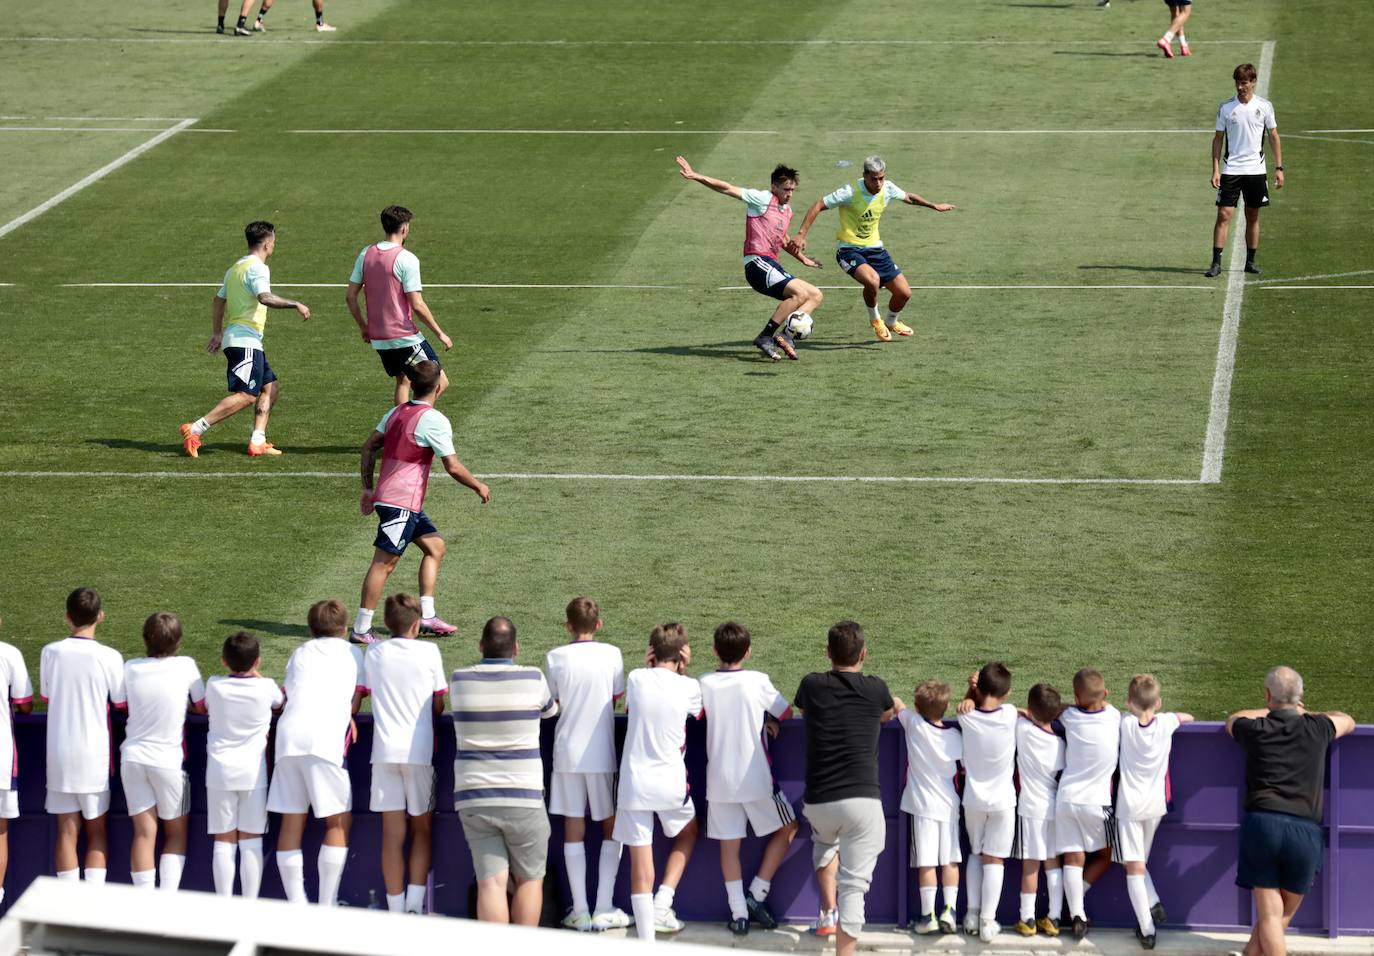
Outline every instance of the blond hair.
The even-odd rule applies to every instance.
[[[947,682],[931,679],[922,682],[915,687],[913,701],[915,708],[922,718],[932,722],[940,721],[947,711],[950,695],[950,686]]]
[[[1133,677],[1128,688],[1128,703],[1131,709],[1136,712],[1151,711],[1159,707],[1160,701],[1160,686],[1158,681],[1152,674],[1138,674]]]

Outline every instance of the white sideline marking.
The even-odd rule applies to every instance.
[[[64,127],[42,126],[0,126],[0,132],[71,132],[94,133],[158,132],[156,127]],[[215,133],[219,134],[234,133],[238,131],[228,129],[196,128],[183,131],[193,133]]]
[[[1292,283],[1323,279],[1342,278],[1374,274],[1374,270],[1361,270],[1349,272],[1307,275],[1283,278],[1277,278],[1254,280],[1247,284],[1254,286],[1260,286],[1281,283]]]
[[[134,159],[197,122],[196,118],[188,118],[181,121],[134,148],[27,212],[0,227],[0,237],[4,236],[30,221],[69,198],[73,195],[132,161]]]
[[[1374,140],[1344,138],[1340,138],[1332,136],[1320,136],[1296,134],[1288,134],[1288,138],[1304,140],[1343,143],[1374,145]]]
[[[1225,449],[1225,435],[1229,417],[1229,399],[1232,383],[1245,283],[1243,269],[1245,249],[1242,224],[1233,216],[1229,238],[1232,242],[1222,324],[1220,332],[1201,471],[1201,481],[1205,483],[1220,483]],[[1267,99],[1275,46],[1274,41],[1264,41],[1255,94]]]
[[[1211,292],[1215,291],[1215,285],[1193,284],[1148,285],[1142,284],[1063,284],[1059,285],[1043,284],[1006,284],[945,285],[939,284],[924,285],[912,284],[908,286],[913,290],[951,290],[974,291],[1019,290],[1146,290],[1154,291],[1165,290],[1201,290]],[[824,290],[843,290],[855,288],[857,284],[848,285],[821,285],[816,287]],[[752,287],[746,286],[719,286],[716,291],[750,291]]]
[[[1183,128],[1156,129],[991,129],[930,128],[924,129],[828,130],[832,134],[857,135],[944,134],[1034,135],[1038,134],[1057,135],[1067,135],[1082,134],[1087,135],[1158,134],[1204,134],[1214,131],[1206,128],[1187,129]]]
[[[1333,289],[1352,290],[1363,290],[1374,289],[1374,285],[1346,285],[1284,285],[1262,286],[1265,291],[1284,290],[1329,290]]]
[[[486,40],[313,38],[305,37],[256,37],[251,45],[330,45],[476,47],[552,47],[721,46],[1056,46],[1136,47],[1135,42],[1081,40],[932,39],[910,38],[881,39],[787,38],[752,39],[714,38],[710,39],[596,40],[532,40],[528,39]],[[225,43],[225,37],[207,33],[204,37],[186,38],[13,36],[0,37],[0,43],[105,43],[128,44],[223,44],[226,50],[243,45],[238,42]],[[1251,45],[1268,41],[1253,39],[1217,39],[1206,41],[1210,45]]]
[[[362,129],[358,128],[338,129],[323,128],[319,129],[293,129],[286,131],[293,134],[446,134],[496,135],[658,135],[681,134],[722,135],[728,134],[751,135],[778,135],[779,131],[771,130],[713,129],[690,129],[678,128],[656,129],[568,129],[506,128],[384,128]]]
[[[1374,133],[1374,128],[1361,128],[1357,129],[1314,129],[1304,130],[1305,133]]]
[[[992,284],[958,285],[937,284],[909,286],[914,290],[1010,291],[1066,290],[1070,291],[1091,290],[1181,290],[1215,292],[1216,285],[1198,283],[1158,285],[1134,284],[1064,284],[1060,285],[1038,284]],[[425,282],[425,287],[431,289],[555,290],[646,290],[655,291],[678,290],[691,287],[680,285],[602,284],[434,283]],[[88,282],[84,283],[61,283],[61,288],[219,288],[219,282]],[[324,289],[344,289],[348,283],[274,283],[274,287],[286,289],[319,288]],[[718,286],[715,291],[752,291],[750,286]],[[856,288],[854,284],[817,286],[823,290],[846,290]]]
[[[287,130],[293,134],[315,135],[372,134],[435,135],[668,135],[672,134],[697,135],[783,135],[786,131],[763,129],[689,129],[674,127],[658,129],[615,129],[491,128],[301,128]],[[1205,128],[1191,129],[1037,129],[944,128],[940,129],[885,129],[857,130],[845,129],[820,131],[821,135],[1109,135],[1205,134],[1213,131]],[[1354,140],[1339,140],[1343,142],[1362,142]]]

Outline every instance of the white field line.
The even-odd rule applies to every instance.
[[[1223,313],[1223,322],[1220,332],[1201,471],[1201,481],[1205,483],[1220,483],[1224,459],[1226,430],[1229,418],[1229,401],[1234,370],[1245,281],[1243,270],[1245,245],[1241,223],[1235,220],[1232,224],[1230,239],[1232,243]],[[1262,48],[1256,94],[1267,99],[1274,58],[1275,41],[1266,41]]]
[[[36,126],[0,126],[0,133],[25,132],[53,132],[68,133],[72,132],[93,133],[159,132],[156,127],[69,127]],[[197,128],[183,130],[190,133],[207,133],[224,134],[238,132],[230,129]]]
[[[1374,285],[1346,285],[1277,285],[1260,287],[1265,291],[1317,290],[1363,290],[1374,289]]]
[[[1074,291],[1095,290],[1180,290],[1216,292],[1216,285],[1198,283],[1157,285],[1135,284],[1064,284],[1060,285],[1040,284],[990,284],[956,285],[950,284],[910,285],[913,290],[985,291],[1031,291],[1054,290]],[[662,291],[679,290],[692,287],[680,285],[603,284],[434,283],[426,282],[425,289],[545,290],[635,290]],[[63,288],[125,288],[129,289],[152,288],[218,288],[220,284],[213,282],[89,282],[59,284]],[[348,283],[330,283],[274,283],[275,287],[285,289],[344,289]],[[750,286],[718,286],[713,291],[731,292],[752,291]],[[851,290],[855,285],[820,285],[821,290]]]
[[[1287,134],[1287,138],[1304,140],[1356,144],[1374,145],[1374,140],[1344,138],[1331,136],[1320,136],[1297,134]]]
[[[393,134],[404,135],[672,135],[793,135],[788,131],[765,129],[691,129],[672,127],[655,129],[465,128],[300,128],[287,130],[290,134],[307,135],[343,135],[348,134],[381,135]],[[820,135],[870,136],[891,135],[1145,135],[1178,134],[1197,135],[1213,132],[1207,129],[1053,129],[932,128],[928,129],[881,129],[859,130],[844,129],[820,131]],[[1344,142],[1360,142],[1352,140],[1340,140]]]
[[[543,47],[548,48],[678,46],[877,46],[908,47],[949,46],[1047,46],[1136,47],[1135,41],[1045,40],[913,38],[857,39],[825,38],[778,38],[756,39],[736,38],[624,40],[594,39],[572,40],[547,39],[475,40],[419,39],[370,39],[290,37],[255,37],[250,45],[433,46],[440,47]],[[218,44],[227,49],[243,46],[237,41],[226,43],[224,37],[208,34],[202,37],[173,38],[119,37],[0,36],[0,43],[147,44],[185,45],[190,44]],[[1252,45],[1266,41],[1255,39],[1217,39],[1207,41],[1208,45]]]
[[[94,183],[127,164],[139,156],[197,122],[196,118],[186,118],[134,148],[27,212],[0,227],[0,237],[5,236]]]
[[[1198,284],[1167,284],[1161,285],[1127,284],[978,284],[959,285],[947,284],[910,285],[911,290],[986,291],[1017,290],[1063,290],[1072,291],[1095,290],[1199,290],[1211,292],[1216,291],[1216,285]],[[821,285],[816,287],[824,290],[843,290],[855,288],[855,284],[845,285]],[[752,291],[750,286],[720,286],[716,291]]]
[[[1374,270],[1361,270],[1350,272],[1306,275],[1293,277],[1264,279],[1251,281],[1247,285],[1260,286],[1282,283],[1292,283],[1326,279],[1343,278],[1374,274]]]
[[[1374,133],[1374,128],[1360,128],[1356,129],[1311,129],[1302,131],[1305,133],[1319,134],[1324,133]]]

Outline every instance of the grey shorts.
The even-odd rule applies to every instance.
[[[472,856],[477,880],[484,880],[509,870],[516,879],[523,881],[544,879],[550,834],[550,826],[546,810],[542,807],[519,807],[479,806],[459,809],[459,815]]]

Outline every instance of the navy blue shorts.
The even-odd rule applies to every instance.
[[[258,396],[265,385],[275,382],[277,378],[262,350],[243,347],[224,347],[223,352],[227,361],[227,384],[229,392],[243,392],[253,396]]]
[[[374,544],[376,548],[391,554],[399,555],[403,554],[410,542],[416,538],[438,533],[438,529],[423,511],[411,511],[384,504],[377,504],[374,509],[379,519],[379,528]]]
[[[413,366],[424,361],[433,361],[443,366],[434,350],[427,341],[422,341],[414,345],[377,350],[378,355],[388,376],[394,378],[404,374],[413,381]]]
[[[1267,811],[1249,811],[1243,817],[1240,829],[1236,884],[1247,889],[1259,888],[1280,889],[1304,896],[1310,889],[1322,864],[1324,839],[1321,825],[1309,819],[1284,813]]]
[[[746,263],[744,269],[746,281],[756,292],[780,300],[786,299],[786,287],[795,277],[788,273],[776,259],[760,256]]]
[[[845,247],[837,251],[836,258],[842,269],[852,277],[855,271],[859,266],[867,264],[879,275],[880,285],[885,285],[893,279],[902,274],[902,270],[896,265],[884,247],[865,248]]]
[[[1243,195],[1246,208],[1267,206],[1270,201],[1267,188],[1267,174],[1223,174],[1217,194],[1216,207],[1236,207]]]
[[[1191,6],[1193,0],[1165,0],[1166,4],[1171,7],[1176,7]]]

